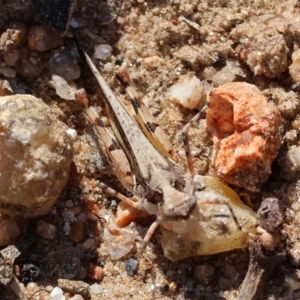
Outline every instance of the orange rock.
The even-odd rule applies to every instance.
[[[88,274],[90,278],[97,281],[101,281],[103,277],[103,271],[102,267],[99,266],[91,263],[90,262],[89,267]]]
[[[213,136],[214,147],[211,168],[213,174],[228,183],[234,184],[248,189],[252,191],[258,191],[267,180],[271,171],[271,163],[277,155],[280,144],[280,137],[278,132],[280,121],[280,115],[278,109],[271,104],[267,102],[266,98],[260,93],[256,86],[246,83],[238,82],[230,82],[212,90],[210,94],[210,100],[206,118],[208,129]]]
[[[120,227],[125,227],[128,225],[137,218],[140,211],[134,208],[129,206],[122,202],[121,201],[118,205],[117,215],[116,224]]]
[[[153,216],[149,215],[147,212],[140,210],[134,208],[128,205],[121,201],[118,205],[117,213],[117,217],[115,221],[118,226],[121,227],[125,227],[131,223],[132,222],[136,222],[141,225],[148,225],[152,223],[153,221]]]

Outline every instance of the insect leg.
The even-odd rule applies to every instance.
[[[137,256],[141,256],[143,253],[147,245],[149,244],[150,240],[154,233],[156,229],[159,225],[160,223],[158,219],[156,219],[156,221],[152,223],[145,236],[142,242],[140,250],[138,251]]]
[[[98,183],[100,187],[104,190],[109,194],[117,198],[125,203],[130,206],[137,209],[142,209],[139,203],[134,201],[131,199],[127,197],[113,189],[109,187],[105,184],[104,183],[99,181]]]
[[[184,147],[185,152],[187,161],[188,169],[192,178],[193,178],[195,174],[194,171],[194,166],[191,154],[190,144],[189,139],[189,135],[188,133],[191,126],[194,122],[198,121],[202,114],[207,108],[207,105],[205,105],[189,122],[185,125],[182,132],[182,136]]]

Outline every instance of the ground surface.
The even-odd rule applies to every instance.
[[[238,63],[232,81],[241,81],[255,84],[271,102],[277,106],[282,116],[280,131],[282,142],[278,157],[274,160],[271,177],[259,192],[254,193],[238,188],[237,192],[250,200],[256,211],[263,197],[274,196],[282,200],[287,206],[283,230],[285,235],[284,246],[288,254],[285,262],[276,268],[264,287],[261,299],[297,299],[297,292],[292,292],[299,284],[296,271],[300,264],[296,254],[290,255],[299,235],[299,188],[300,160],[297,154],[299,143],[299,85],[292,80],[288,67],[292,62],[291,55],[300,45],[300,8],[297,1],[245,1],[234,0],[226,1],[145,1],[128,0],[118,5],[116,20],[106,25],[102,25],[104,16],[98,0],[78,0],[73,16],[82,44],[91,51],[95,45],[108,44],[112,46],[112,55],[98,64],[111,87],[122,100],[125,93],[114,77],[115,67],[120,61],[126,64],[135,86],[154,115],[168,134],[184,164],[184,153],[178,132],[196,112],[171,104],[166,99],[167,88],[182,75],[192,71],[200,79],[214,80],[210,74],[212,65],[218,72],[230,60]],[[39,218],[57,227],[56,237],[50,241],[40,237],[21,259],[18,266],[31,264],[41,269],[42,274],[24,279],[24,272],[19,278],[27,287],[27,294],[30,299],[47,299],[58,278],[77,279],[93,285],[94,299],[237,299],[240,286],[246,274],[249,260],[248,250],[240,250],[203,257],[195,257],[176,262],[172,262],[164,257],[161,249],[159,230],[154,236],[144,256],[138,260],[139,266],[134,275],[130,276],[125,263],[131,255],[113,262],[102,239],[105,223],[88,219],[89,213],[97,211],[98,215],[107,220],[115,214],[117,202],[101,192],[95,181],[99,178],[119,190],[125,192],[113,176],[113,171],[98,147],[96,140],[79,106],[73,101],[62,100],[48,84],[51,74],[48,63],[50,57],[55,49],[42,52],[29,50],[25,38],[19,47],[21,55],[34,57],[42,67],[41,71],[20,66],[20,60],[10,68],[17,71],[16,77],[9,79],[20,93],[27,93],[41,98],[54,110],[58,118],[77,131],[74,160],[69,181],[51,213]],[[203,175],[208,172],[212,148],[211,136],[206,132],[206,120],[202,119],[197,126],[191,127],[190,134],[196,172]],[[97,98],[98,93],[95,82],[86,66],[81,66],[81,77],[74,80],[79,87],[85,87],[94,105],[103,105]],[[11,20],[15,18],[24,24],[28,30],[37,23],[28,16],[16,16],[11,12]],[[132,225],[132,230],[136,231],[139,242],[149,226]],[[187,18],[200,25],[199,31],[187,24],[182,17]],[[0,28],[3,32],[9,20],[7,15],[1,17]],[[99,278],[95,280],[95,274],[83,278],[85,271],[92,273],[96,265]],[[48,266],[50,252],[56,267]],[[71,261],[59,261],[67,253]],[[72,47],[70,40],[64,38],[66,47]],[[74,236],[67,237],[71,227]],[[203,268],[206,275],[200,274]]]

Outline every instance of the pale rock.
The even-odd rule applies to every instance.
[[[55,238],[56,232],[56,227],[53,225],[46,222],[42,220],[39,220],[37,224],[37,226],[36,230],[37,234],[44,238],[45,239],[49,240],[53,240]]]
[[[69,85],[67,81],[62,77],[58,75],[54,74],[53,74],[51,78],[50,85],[55,89],[58,96],[63,99],[68,100],[75,100],[75,93],[77,90],[78,89],[74,86],[73,85]]]
[[[101,45],[96,45],[94,49],[95,52],[93,56],[97,59],[102,60],[106,59],[110,57],[113,49],[112,48],[109,44],[99,44]]]
[[[14,78],[16,75],[16,71],[13,69],[5,67],[0,67],[0,74],[1,74],[6,77],[9,78]]]
[[[299,49],[295,51],[294,51],[292,55],[292,63],[289,67],[289,72],[291,76],[295,82],[299,82],[300,80],[300,49]]]
[[[143,60],[143,64],[144,66],[147,70],[151,70],[156,69],[163,65],[164,63],[163,59],[156,55],[148,57],[147,57]]]
[[[1,211],[6,214],[11,216],[34,217],[45,214],[51,211],[52,207],[68,180],[69,176],[69,170],[73,155],[73,141],[66,132],[67,126],[63,123],[57,120],[51,109],[41,100],[30,95],[14,95],[8,96],[0,97],[0,127],[1,131],[0,138],[0,199]]]
[[[91,293],[96,294],[100,294],[102,291],[101,285],[100,285],[96,283],[95,283],[90,286],[91,292]]]
[[[71,298],[68,300],[84,300],[84,298],[79,294],[76,294]]]
[[[210,88],[209,84],[205,81],[200,81],[195,75],[190,73],[181,77],[177,83],[170,87],[168,98],[174,103],[182,105],[182,106],[190,109],[201,108],[206,104],[206,96]]]
[[[135,234],[131,231],[125,228],[105,228],[104,231],[103,238],[106,245],[108,249],[108,251],[112,259],[115,260],[119,259],[126,255],[126,254],[130,252],[134,245],[135,239]]]
[[[49,300],[64,300],[66,299],[61,288],[57,287],[56,287],[51,291],[50,295]]]

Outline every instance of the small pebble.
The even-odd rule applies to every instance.
[[[69,233],[69,237],[73,242],[77,243],[81,243],[84,239],[85,235],[84,231],[84,227],[85,223],[81,221],[77,221],[79,222],[74,223],[71,228]]]
[[[3,53],[14,51],[21,43],[25,37],[26,35],[26,28],[25,24],[18,22],[10,22],[8,25],[6,30],[1,34],[0,41],[0,53],[5,52]]]
[[[104,231],[103,238],[106,245],[108,249],[110,255],[113,260],[116,260],[121,258],[131,251],[134,245],[135,241],[135,234],[129,230],[124,228],[105,228]]]
[[[169,290],[171,293],[175,293],[177,289],[177,283],[173,281],[174,282],[171,282],[169,286]]]
[[[68,300],[84,300],[84,299],[81,295],[77,294],[75,295],[71,298]]]
[[[49,27],[45,26],[46,25],[43,25],[39,26],[31,27],[28,33],[28,45],[31,50],[36,51],[41,51],[41,52],[56,48],[57,47],[62,45],[63,43],[63,39],[55,32]]]
[[[137,269],[138,265],[138,261],[134,259],[131,258],[125,261],[125,267],[126,271],[129,276],[133,276],[135,273]]]
[[[277,232],[271,233],[258,226],[257,229],[257,234],[258,232],[260,242],[263,247],[264,248],[268,251],[273,251],[278,245],[280,241],[280,236]]]
[[[212,266],[208,264],[202,264],[204,265],[199,265],[195,268],[194,273],[194,275],[197,281],[201,284],[205,286],[209,284],[209,282],[213,279],[215,272],[215,268]]]
[[[58,285],[64,292],[75,295],[80,295],[84,298],[82,299],[90,299],[90,285],[87,283],[80,280],[75,280],[61,279],[57,279]]]
[[[62,214],[63,217],[65,221],[70,221],[68,222],[73,223],[75,219],[75,215],[74,215],[73,211],[66,209],[65,209]]]
[[[58,288],[60,287],[56,287],[51,291],[50,295],[49,300],[64,300],[66,299],[63,293],[62,289]]]
[[[68,100],[75,100],[75,93],[77,90],[77,88],[75,86],[69,85],[67,81],[62,77],[58,75],[54,74],[53,74],[51,78],[50,85],[55,89],[58,96],[63,99]]]
[[[83,245],[86,250],[90,249],[94,246],[95,240],[92,238],[90,238],[86,240],[83,244]]]
[[[18,74],[22,76],[27,78],[32,79],[39,77],[43,71],[44,67],[43,61],[42,63],[38,57],[38,62],[32,59],[24,59],[16,66]]]
[[[15,70],[10,68],[0,67],[0,74],[1,74],[6,77],[9,78],[15,78],[16,74],[17,74]]]
[[[70,22],[70,26],[74,28],[76,28],[80,25],[79,24],[75,18],[72,18]]]
[[[80,280],[84,278],[87,274],[86,269],[83,265],[74,247],[68,247],[56,251],[48,253],[46,258],[47,270],[53,274],[59,275],[60,278],[71,279],[76,279]]]
[[[30,293],[28,294],[32,294],[34,293],[38,290],[38,286],[37,283],[33,282],[29,282],[26,287],[28,292]]]
[[[207,127],[213,137],[213,149],[212,162],[210,167],[212,173],[218,178],[228,183],[240,186],[252,191],[259,191],[261,187],[267,180],[271,172],[271,164],[278,154],[278,151],[281,144],[281,138],[279,134],[280,116],[279,110],[263,96],[258,88],[254,85],[243,82],[230,82],[210,91],[210,97],[209,106],[206,112],[206,117]]]
[[[289,253],[290,255],[290,259],[293,265],[297,267],[300,267],[300,242],[296,242],[293,246]]]
[[[259,226],[260,226],[269,232],[273,232],[283,223],[284,213],[284,206],[282,202],[278,199],[274,197],[270,197],[263,200],[259,209],[257,213],[257,219]]]
[[[84,213],[80,212],[76,217],[77,221],[86,222],[87,219],[87,215]]]
[[[163,59],[158,56],[149,56],[151,57],[146,57],[144,60],[144,67],[148,70],[152,70],[157,68],[161,66],[162,64],[163,66]]]
[[[234,81],[236,77],[236,75],[243,75],[242,70],[240,67],[238,62],[233,60],[227,60],[226,62],[226,66],[222,68],[222,69],[218,71],[212,76],[211,80],[218,85],[220,85],[225,84],[225,83]]]
[[[67,200],[65,203],[65,207],[70,208],[74,207],[74,204],[72,200]]]
[[[55,238],[56,232],[56,228],[54,225],[44,222],[46,221],[40,220],[39,220],[37,224],[37,226],[36,231],[38,235],[39,235],[45,239],[49,240],[53,240]]]
[[[94,49],[95,53],[94,53],[93,57],[97,59],[102,60],[106,59],[110,57],[113,49],[112,48],[109,44],[99,44],[101,45],[96,45]]]
[[[19,58],[19,51],[17,50],[15,50],[11,52],[5,52],[3,56],[3,58],[7,66],[10,67],[14,66],[17,61]]]
[[[92,293],[95,294],[100,294],[102,291],[102,289],[100,285],[96,283],[95,283],[91,285],[90,288]]]
[[[299,82],[300,80],[300,49],[298,49],[292,53],[292,63],[289,67],[289,72],[291,76],[295,82]]]
[[[63,228],[65,235],[69,235],[71,227],[70,228],[70,223],[67,221],[66,221],[63,227]]]
[[[75,246],[75,249],[79,257],[81,258],[83,257],[85,252],[85,248],[82,246],[84,245],[78,244]]]
[[[49,69],[52,74],[56,74],[64,78],[68,82],[79,78],[81,74],[81,69],[79,63],[79,55],[77,51],[75,49],[71,48],[64,47],[60,47],[59,49],[54,51],[51,56],[48,63]]]
[[[290,290],[294,291],[300,289],[300,280],[298,276],[296,276],[293,274],[295,276],[291,276],[286,274],[284,278],[284,281],[286,285],[287,285]]]
[[[99,266],[91,263],[89,265],[88,274],[90,278],[97,281],[101,281],[103,277],[103,271],[102,267]]]
[[[200,81],[194,74],[188,74],[181,77],[179,81],[173,85],[170,89],[168,98],[174,103],[180,104],[184,107],[191,109],[195,109],[196,108],[201,109],[206,103],[206,98],[208,91],[209,93],[210,85],[205,81]]]
[[[0,80],[0,96],[5,96],[10,95],[14,93],[10,84],[8,80]]]

